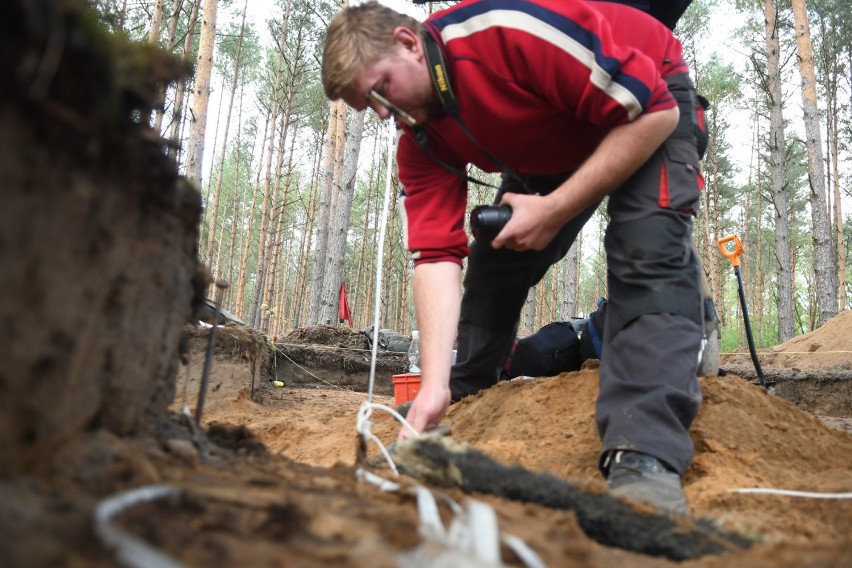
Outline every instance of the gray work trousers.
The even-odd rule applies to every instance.
[[[682,475],[691,463],[693,449],[688,430],[700,406],[701,396],[696,376],[703,326],[702,304],[699,282],[700,266],[692,245],[692,218],[698,207],[697,98],[688,75],[678,75],[668,79],[670,90],[680,106],[681,119],[674,133],[624,185],[610,195],[608,205],[609,223],[604,243],[608,262],[608,311],[604,331],[596,419],[603,446],[602,461],[612,450],[629,449],[654,455]],[[520,314],[530,288],[540,281],[550,267],[565,255],[597,204],[566,224],[545,250],[520,252],[492,249],[488,243],[473,243],[465,279],[459,326],[457,363],[452,368],[450,386],[454,402],[496,383],[515,340]],[[525,176],[526,190],[516,181],[505,177],[501,191],[530,191],[546,195],[568,177],[564,176]]]

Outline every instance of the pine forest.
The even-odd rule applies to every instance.
[[[340,292],[345,289],[355,330],[372,326],[378,297],[381,326],[409,333],[415,327],[411,285],[413,274],[396,199],[402,190],[395,176],[392,127],[370,111],[358,112],[325,98],[320,81],[321,44],[328,22],[344,3],[309,0],[92,0],[104,26],[135,41],[152,43],[186,60],[194,70],[186,82],[164,88],[162,110],[148,118],[185,176],[200,188],[205,211],[197,249],[216,281],[227,283],[223,307],[272,338],[296,328],[320,324],[339,325]],[[705,183],[694,238],[722,323],[722,350],[745,346],[742,309],[731,261],[721,254],[717,240],[734,234],[742,241],[741,276],[756,346],[774,345],[815,329],[849,306],[852,296],[848,256],[852,236],[852,23],[847,0],[693,0],[676,29],[699,92],[711,102],[705,118],[711,135],[702,166]],[[529,295],[518,333],[529,334],[547,323],[587,315],[607,293],[602,235],[606,222],[602,207],[587,225],[572,250]],[[385,3],[420,18],[452,3],[399,1]],[[494,191],[471,186],[467,207],[493,202]],[[494,177],[474,170],[472,176]]]

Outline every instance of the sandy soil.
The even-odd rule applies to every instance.
[[[262,339],[231,328],[221,328],[203,412],[206,443],[194,444],[181,408],[195,409],[207,332],[198,329],[189,344],[189,363],[180,373],[172,423],[163,425],[159,439],[121,439],[97,430],[70,445],[31,479],[0,486],[0,551],[9,566],[110,566],[116,563],[114,552],[103,546],[92,517],[99,500],[131,488],[157,483],[177,488],[180,496],[134,507],[114,521],[121,528],[188,566],[427,566],[404,555],[422,545],[416,500],[406,491],[420,482],[402,475],[403,493],[389,493],[356,479],[357,411],[368,399],[367,393],[326,384],[275,387],[268,369],[256,365]],[[684,482],[693,516],[756,541],[749,549],[683,561],[684,566],[852,566],[852,501],[732,493],[733,489],[761,487],[814,492],[852,492],[852,436],[737,375],[702,378],[705,403],[691,432],[698,451]],[[604,487],[595,465],[600,447],[593,419],[598,370],[589,367],[578,373],[501,384],[451,407],[447,420],[455,440],[466,442],[502,463],[550,473],[593,489]],[[548,566],[668,566],[672,561],[599,544],[584,534],[574,513],[480,494],[469,496],[456,489],[432,489],[462,504],[471,498],[492,505],[502,531],[523,539]],[[373,411],[371,431],[386,444],[394,441],[398,425],[385,411]],[[829,329],[833,342],[841,333],[845,341],[833,346],[834,351],[852,348],[852,315],[846,313]],[[523,565],[505,545],[500,552],[505,565]],[[371,402],[393,406],[393,396],[373,395]],[[465,565],[443,557],[435,566]],[[394,480],[385,466],[372,471]],[[444,523],[450,523],[450,510],[441,507]],[[377,456],[376,445],[369,445],[370,458]]]
[[[852,355],[850,339],[852,332],[852,316],[846,311],[828,322],[820,328],[812,332],[798,336],[782,344],[758,351],[759,360],[762,367],[771,371],[780,368],[793,372],[800,371],[819,371],[824,374],[834,371],[852,371]],[[738,353],[726,356],[723,362],[729,365],[752,363],[747,348]]]

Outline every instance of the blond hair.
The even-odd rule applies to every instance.
[[[354,80],[359,69],[372,65],[394,50],[393,30],[400,26],[408,28],[421,37],[425,30],[421,23],[412,17],[397,12],[375,1],[369,1],[353,7],[344,8],[334,17],[327,30],[323,51],[322,66],[322,82],[326,96],[331,100],[338,100],[344,91]]]

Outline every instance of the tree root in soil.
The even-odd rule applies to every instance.
[[[741,535],[720,531],[708,520],[693,521],[685,518],[677,518],[642,511],[606,493],[594,493],[550,474],[533,472],[519,466],[507,466],[470,447],[445,438],[427,436],[398,443],[395,457],[397,464],[408,474],[425,482],[444,487],[457,487],[466,493],[484,493],[511,500],[537,504],[556,509],[574,511],[580,526],[589,537],[601,544],[626,550],[680,561],[712,554],[724,554],[749,548],[752,542]]]

